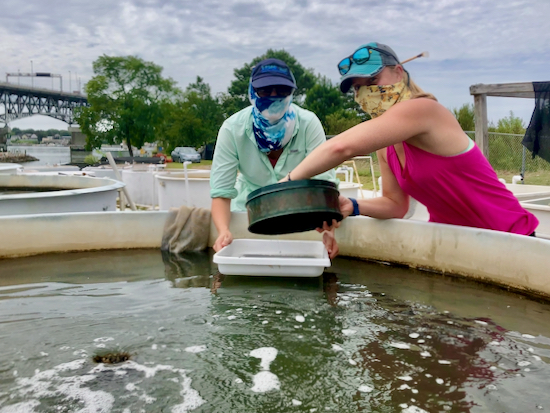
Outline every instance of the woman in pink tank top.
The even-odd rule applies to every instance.
[[[360,47],[351,55],[343,59],[338,66],[341,76],[340,90],[345,94],[353,86],[356,102],[373,118],[342,133],[319,146],[283,180],[306,179],[330,169],[355,156],[377,152],[381,170],[383,194],[377,198],[356,200],[340,196],[340,206],[345,217],[359,214],[381,219],[402,218],[409,209],[409,195],[416,199],[427,207],[432,222],[475,227],[533,236],[538,223],[536,217],[524,209],[512,193],[499,181],[495,172],[485,157],[462,130],[454,115],[437,101],[433,95],[426,93],[414,83],[391,48],[379,43],[370,43]],[[330,251],[330,242],[324,242]]]

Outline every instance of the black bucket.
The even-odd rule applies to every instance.
[[[333,218],[340,222],[343,218],[340,211],[338,199],[339,192],[335,183],[323,180],[311,179],[285,182],[266,186],[252,192],[248,196],[246,206],[248,214],[249,224],[248,230],[253,233],[271,235],[309,231],[323,226],[323,222],[332,223]]]

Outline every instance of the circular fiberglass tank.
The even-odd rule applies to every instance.
[[[119,188],[124,187],[124,183],[105,178],[97,178],[67,175],[52,175],[48,174],[26,175],[0,175],[0,216],[7,215],[13,215],[47,213],[107,211],[115,211]]]
[[[339,193],[336,184],[323,180],[311,179],[285,182],[266,186],[254,191],[249,194],[246,205],[249,221],[248,230],[253,233],[271,235],[309,231],[322,226],[325,221],[331,223],[334,218],[339,222],[343,219],[338,200]]]

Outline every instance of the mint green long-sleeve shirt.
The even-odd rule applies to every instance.
[[[292,104],[296,114],[296,121],[294,133],[290,141],[286,145],[274,168],[271,164],[266,154],[261,152],[257,146],[252,127],[252,106],[244,109],[231,116],[222,125],[218,134],[211,171],[210,182],[211,187],[210,194],[212,198],[224,198],[231,199],[231,211],[246,211],[246,201],[249,193],[264,186],[276,183],[291,171],[315,148],[327,140],[319,120],[314,113]],[[313,177],[338,183],[334,169]]]

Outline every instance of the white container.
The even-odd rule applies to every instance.
[[[355,183],[351,182],[340,182],[338,188],[341,196],[356,198],[356,199],[361,197],[361,193],[360,193],[362,186],[362,184]]]
[[[550,197],[545,198],[537,199],[519,202],[524,208],[533,214],[539,220],[539,224],[535,231],[537,237],[547,238],[550,239]]]
[[[168,210],[171,208],[178,208],[183,205],[187,205],[191,207],[197,207],[210,209],[211,205],[209,172],[192,172],[188,169],[187,183],[183,172],[174,173],[166,172],[158,173],[156,177],[158,184],[158,200],[159,210]]]
[[[268,240],[252,239],[237,239],[214,255],[213,260],[218,266],[219,273],[231,275],[266,276],[302,277],[316,277],[321,275],[326,267],[330,267],[331,263],[326,249],[321,241]]]

